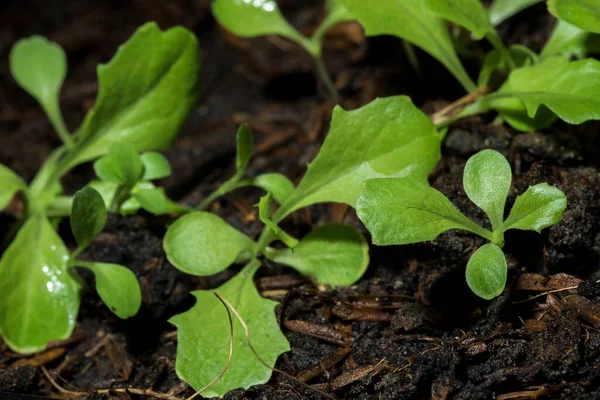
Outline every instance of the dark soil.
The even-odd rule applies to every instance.
[[[575,127],[559,123],[542,132],[524,134],[492,124],[493,115],[459,122],[450,128],[443,149],[444,157],[431,176],[431,182],[468,216],[485,225],[484,215],[467,198],[462,188],[462,173],[467,157],[484,148],[494,148],[509,158],[515,174],[508,206],[530,185],[546,181],[566,191],[569,205],[562,222],[542,232],[509,232],[505,238],[510,283],[504,294],[489,303],[476,298],[465,285],[464,272],[468,258],[483,241],[467,233],[447,232],[431,243],[403,247],[371,248],[371,268],[356,286],[338,290],[318,289],[289,270],[269,263],[261,269],[257,282],[263,293],[281,300],[282,327],[293,349],[279,359],[277,367],[295,376],[313,376],[306,384],[344,399],[600,399],[600,271],[600,191],[598,122]],[[203,97],[173,148],[167,153],[175,174],[162,182],[173,199],[195,204],[232,173],[236,124],[247,121],[255,131],[258,150],[248,173],[281,172],[298,182],[328,130],[331,106],[318,95],[309,58],[296,47],[275,39],[238,40],[217,27],[209,11],[209,0],[177,1],[65,1],[22,0],[2,2],[0,35],[0,161],[30,180],[58,141],[40,108],[10,78],[7,59],[11,45],[21,37],[43,33],[67,50],[70,69],[61,100],[68,126],[76,127],[96,96],[95,66],[110,59],[118,45],[145,21],[156,20],[163,28],[182,23],[198,35],[203,55]],[[122,393],[96,394],[95,389],[131,387],[184,397],[194,392],[175,375],[176,336],[167,319],[193,305],[189,290],[214,287],[226,280],[230,272],[209,278],[192,277],[176,270],[166,260],[160,243],[169,219],[144,216],[113,217],[85,255],[91,259],[128,265],[140,278],[144,307],[136,317],[122,322],[112,314],[91,289],[85,293],[75,334],[65,342],[52,344],[45,354],[23,357],[11,352],[0,342],[0,391],[62,397],[43,375],[41,365],[62,377],[57,382],[66,389],[88,392],[87,399],[136,396]],[[365,40],[356,24],[336,28],[327,42],[327,61],[341,86],[345,108],[355,108],[383,95],[408,94],[428,114],[462,95],[459,84],[435,61],[420,51],[421,74],[412,71],[398,40],[387,37]],[[507,41],[541,49],[552,23],[541,4],[504,24],[499,31]],[[261,230],[254,207],[261,192],[247,189],[221,199],[211,207],[231,224],[254,237]],[[321,398],[319,393],[276,373],[268,384],[229,393],[227,399],[260,399]],[[336,220],[361,227],[354,213],[338,206],[321,205],[296,213],[284,227],[300,236],[319,223]],[[321,1],[279,1],[286,15],[300,28],[310,33],[321,17]],[[92,177],[91,167],[81,166],[63,181],[71,193]],[[306,334],[312,323],[330,328],[318,338]],[[0,237],[8,231],[12,218],[4,214],[0,219]],[[339,335],[350,337],[350,348],[344,343],[330,344]],[[67,223],[60,231],[71,246]],[[543,295],[524,302],[533,294]]]

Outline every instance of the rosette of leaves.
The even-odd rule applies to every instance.
[[[129,186],[140,170],[139,162],[131,155],[136,152],[168,149],[199,96],[198,74],[200,65],[196,36],[184,28],[176,27],[163,32],[153,23],[148,23],[137,30],[127,42],[121,46],[111,61],[98,67],[99,92],[94,107],[89,111],[80,127],[72,134],[63,121],[59,104],[59,93],[67,71],[66,55],[59,45],[37,36],[17,42],[10,54],[10,69],[17,83],[39,102],[63,143],[46,161],[30,184],[8,168],[0,164],[0,210],[6,209],[15,194],[20,193],[24,199],[25,213],[15,215],[18,219],[16,235],[0,259],[0,335],[14,351],[28,353],[43,350],[47,342],[65,339],[71,334],[77,319],[80,297],[80,283],[73,269],[73,259],[55,229],[57,218],[68,216],[80,209],[73,197],[63,195],[60,179],[77,165],[105,156],[118,157],[126,153],[129,158],[121,163],[128,171],[112,170],[109,162],[101,161],[103,177],[111,180],[124,171],[114,189],[120,185]],[[120,267],[81,262],[76,263],[94,271],[99,294],[119,316],[129,317],[136,307],[127,307],[123,312],[114,292],[107,284],[116,279],[129,281],[133,287],[131,276]],[[71,219],[81,251],[98,231],[80,222],[95,212],[90,210]],[[143,156],[143,173],[148,174],[161,163],[153,152]],[[87,190],[80,194],[100,208],[97,195]],[[112,146],[115,142],[127,144],[127,151]],[[100,225],[100,219],[89,218],[97,229]],[[80,233],[87,230],[86,239],[82,243]]]
[[[297,240],[278,225],[294,211],[317,203],[336,202],[355,207],[362,190],[361,185],[365,179],[410,176],[423,182],[440,157],[440,137],[430,119],[413,105],[409,98],[401,96],[377,100],[357,110],[347,112],[338,106],[333,113],[330,131],[321,149],[297,187],[282,175],[272,174],[255,178],[242,179],[252,151],[252,140],[248,127],[242,126],[238,134],[237,173],[209,201],[241,185],[257,185],[268,193],[259,202],[259,216],[266,226],[257,241],[235,229],[215,214],[201,211],[186,214],[170,226],[164,239],[164,248],[170,262],[179,269],[190,274],[203,276],[220,273],[234,263],[247,263],[239,273],[214,291],[231,303],[248,325],[251,343],[262,359],[272,366],[280,354],[289,350],[289,344],[280,330],[274,312],[275,302],[260,297],[252,278],[260,266],[262,257],[287,265],[323,284],[335,286],[354,284],[363,274],[369,262],[368,246],[362,235],[351,227],[339,224],[328,224],[317,227],[305,237]],[[228,361],[230,328],[225,311],[211,291],[195,291],[196,305],[189,310],[170,319],[178,328],[177,374],[198,390],[219,375]],[[259,361],[248,346],[241,325],[236,321],[234,328],[234,344],[231,362],[223,376],[201,395],[208,397],[222,396],[230,390],[247,387],[267,381],[273,372]],[[290,247],[278,248],[271,244],[278,240]],[[273,210],[274,201],[280,206]]]
[[[489,219],[491,230],[478,225],[465,216],[441,193],[424,182],[410,178],[376,179],[366,181],[357,205],[358,216],[372,235],[373,243],[377,245],[403,245],[434,240],[440,234],[446,231],[458,229],[468,231],[486,239],[491,242],[481,247],[471,256],[466,269],[467,284],[477,296],[489,300],[501,294],[506,284],[507,276],[507,263],[502,250],[505,232],[511,229],[539,231],[560,221],[567,204],[566,195],[559,189],[544,183],[532,186],[524,193],[518,196],[508,217],[504,218],[505,204],[511,186],[512,176],[510,165],[503,155],[493,150],[483,150],[470,158],[465,166],[463,184],[466,194],[472,202],[485,212]]]

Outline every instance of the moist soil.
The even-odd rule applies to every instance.
[[[429,180],[463,212],[478,223],[487,224],[484,214],[468,200],[462,188],[462,173],[467,157],[486,147],[502,152],[513,165],[514,177],[508,207],[528,186],[546,181],[561,188],[569,199],[563,222],[541,232],[507,232],[505,249],[509,268],[508,288],[494,301],[481,301],[470,292],[463,277],[468,258],[484,241],[468,233],[449,231],[430,243],[401,247],[371,248],[371,265],[365,276],[354,286],[335,290],[313,284],[287,268],[266,262],[255,281],[263,295],[281,301],[276,311],[292,350],[280,357],[276,367],[304,381],[305,385],[276,372],[267,384],[228,393],[226,399],[318,399],[323,392],[342,399],[600,399],[600,269],[600,184],[597,122],[574,127],[559,122],[544,131],[524,134],[494,123],[492,114],[460,121],[450,127],[443,148],[443,157]],[[60,99],[67,124],[74,129],[93,104],[97,91],[95,65],[108,59],[141,23],[154,19],[163,28],[180,24],[196,32],[203,55],[203,96],[173,148],[166,153],[173,167],[173,175],[160,182],[174,200],[194,205],[232,174],[236,125],[246,121],[256,133],[256,152],[247,173],[281,172],[297,183],[318,151],[328,129],[332,107],[318,91],[310,60],[297,46],[276,38],[241,40],[220,29],[210,14],[209,0],[177,1],[64,1],[23,0],[3,2],[0,11],[0,161],[30,180],[58,141],[39,106],[11,80],[7,63],[9,48],[21,37],[40,33],[61,44],[69,55],[69,73]],[[110,216],[106,228],[84,255],[90,259],[128,265],[140,280],[144,303],[138,316],[122,322],[101,303],[93,288],[93,278],[82,273],[87,284],[75,332],[68,340],[51,344],[46,352],[22,357],[0,343],[0,391],[68,398],[48,381],[44,367],[65,390],[85,392],[85,398],[137,398],[137,394],[96,390],[122,388],[150,389],[173,399],[194,394],[175,374],[176,333],[168,318],[193,306],[190,290],[215,288],[233,274],[234,270],[209,278],[189,276],[169,265],[160,244],[170,218],[141,215],[128,217]],[[327,38],[326,60],[342,94],[344,107],[351,110],[379,97],[406,93],[426,113],[432,113],[464,95],[456,82],[435,60],[418,50],[419,73],[412,69],[397,38],[384,37],[365,40],[358,25],[350,23],[335,28]],[[547,38],[553,23],[541,3],[500,26],[500,34],[509,43],[523,43],[538,51]],[[214,203],[210,209],[244,232],[255,237],[261,230],[255,206],[261,192],[246,188]],[[325,203],[297,212],[283,226],[300,238],[318,224],[335,221],[354,225],[368,235],[350,208]],[[303,31],[310,34],[322,17],[322,1],[279,1],[285,15]],[[76,169],[62,181],[71,194],[94,176],[89,164]],[[482,44],[466,62],[473,75],[486,46]],[[4,236],[14,220],[6,213],[0,217],[0,235]],[[59,229],[67,244],[74,246],[66,221]]]

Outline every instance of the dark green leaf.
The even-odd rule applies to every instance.
[[[253,149],[253,138],[252,133],[250,129],[247,124],[242,124],[239,128],[237,134],[237,142],[236,165],[236,169],[239,176],[243,175],[250,160],[252,155]]]
[[[90,187],[86,187],[78,192],[74,195],[70,222],[72,231],[80,249],[85,249],[102,230],[105,224],[107,216],[106,206],[102,197],[96,190]]]

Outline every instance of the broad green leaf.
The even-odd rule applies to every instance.
[[[506,200],[510,189],[512,178],[512,173],[510,165],[504,156],[499,152],[492,150],[483,150],[470,158],[465,166],[463,180],[463,185],[466,193],[470,200],[485,212],[489,218],[494,231],[501,226],[504,220],[504,212]]]
[[[357,214],[371,234],[373,243],[377,245],[400,245],[434,240],[439,234],[452,229],[463,229],[480,235],[491,240],[491,233],[477,225],[462,214],[442,193],[431,187],[424,182],[409,178],[395,178],[393,179],[377,179],[366,181],[364,185],[364,191],[359,199],[357,206]]]
[[[369,247],[363,236],[352,227],[340,224],[329,224],[317,228],[301,240],[294,249],[275,250],[272,254],[267,253],[267,257],[273,261],[291,266],[303,274],[314,277],[319,283],[337,286],[346,286],[354,284],[365,272],[369,263]]]
[[[270,210],[272,202],[273,197],[272,193],[268,192],[265,196],[261,197],[259,204],[259,216],[262,222],[270,229],[274,232],[277,237],[289,247],[293,248],[297,246],[299,242],[298,240],[288,234],[275,223],[271,218],[271,214]]]
[[[170,226],[164,238],[163,246],[169,261],[176,267],[186,273],[203,276],[212,275],[224,270],[245,253],[252,253],[256,244],[252,240],[229,225],[218,216],[207,212],[193,212],[180,218]]]
[[[86,187],[76,193],[73,199],[72,209],[70,221],[72,231],[80,249],[86,248],[101,231],[105,224],[107,217],[106,206],[102,197],[96,190],[90,187]]]
[[[250,160],[252,155],[253,149],[253,138],[252,133],[250,129],[247,124],[242,124],[239,128],[237,134],[236,170],[238,175],[241,176],[243,175]]]
[[[90,270],[94,273],[96,281],[96,289],[100,297],[110,310],[120,318],[125,319],[134,316],[140,308],[142,300],[141,295],[141,290],[135,275],[131,270],[121,265],[95,262],[85,262],[74,260],[73,265],[80,266]]]
[[[67,263],[69,255],[66,247],[47,219],[39,215],[32,215],[24,224],[0,260],[0,333],[10,348],[21,353],[30,353],[43,350],[49,341],[63,340],[69,337],[75,325],[80,299],[80,286],[67,267]]]
[[[494,29],[490,22],[487,10],[483,6],[480,0],[425,0],[426,5],[432,12],[445,19],[453,23],[461,26],[472,32],[477,39],[481,39],[489,32]]]
[[[587,31],[595,33],[600,33],[600,0],[548,0],[548,11],[558,18]]]
[[[152,180],[164,178],[171,174],[171,168],[168,161],[162,154],[154,152],[148,152],[141,154],[140,158],[143,164],[143,168],[144,170],[142,180]]]
[[[542,50],[540,56],[545,57],[549,57],[563,54],[568,60],[572,56],[576,56],[579,58],[583,58],[587,51],[586,42],[590,34],[583,30],[562,20],[557,20],[557,22],[550,38]]]
[[[141,158],[133,146],[125,143],[116,142],[111,145],[107,155],[97,160],[94,164],[94,171],[99,178],[105,181],[122,185],[129,187],[133,187],[136,183],[142,179],[144,172],[144,165]]]
[[[567,205],[567,199],[565,195],[561,190],[546,183],[542,183],[529,187],[526,192],[517,197],[509,216],[501,227],[505,231],[510,229],[531,230],[539,232],[543,229],[557,223],[561,220]]]
[[[27,184],[23,180],[23,179],[10,169],[2,164],[0,164],[0,211],[7,207],[10,202],[15,194],[20,191],[23,191],[27,189]]]
[[[494,244],[486,244],[479,248],[471,257],[468,262],[466,270],[466,280],[468,285],[475,294],[483,299],[490,300],[500,295],[503,291],[505,287],[507,278],[507,264],[504,254],[500,248]]]
[[[148,188],[146,189],[138,189],[133,192],[134,197],[145,210],[155,215],[162,215],[174,213],[185,212],[189,209],[183,207],[172,201],[165,195],[163,188]]]
[[[498,25],[507,19],[511,17],[522,10],[545,0],[495,0],[490,9],[490,21],[494,26]]]
[[[270,173],[266,174],[260,175],[252,179],[252,185],[263,189],[267,192],[272,193],[275,200],[282,204],[284,203],[289,196],[293,193],[295,188],[292,182],[284,175],[277,173]]]
[[[211,291],[195,291],[196,303],[190,310],[171,318],[170,322],[177,326],[178,340],[176,363],[176,370],[179,377],[189,383],[194,389],[198,390],[214,380],[223,370],[229,358],[230,327],[227,312],[224,306]],[[273,367],[279,355],[291,349],[280,329],[274,310],[277,303],[261,297],[255,288],[252,276],[259,262],[255,261],[237,275],[215,291],[231,304],[244,320],[248,327],[250,341],[260,358]],[[234,326],[233,331],[234,339],[231,363],[223,376],[201,394],[205,397],[222,397],[229,391],[267,382],[272,374],[272,370],[264,366],[249,348],[243,328],[237,319],[232,315]]]
[[[508,98],[516,98],[522,101],[527,110],[527,115],[531,118],[535,117],[540,106],[544,105],[559,117],[570,124],[579,124],[589,120],[595,120],[600,119],[600,98],[598,94],[600,90],[600,61],[589,59],[570,62],[562,57],[553,57],[539,64],[514,70],[507,81],[498,92],[484,97],[490,108],[499,109],[498,104]]]
[[[278,221],[297,209],[321,202],[335,202],[344,203],[354,207],[362,189],[361,184],[366,180],[376,178],[413,176],[425,180],[440,158],[440,140],[434,125],[428,117],[413,105],[412,101],[406,96],[378,99],[355,111],[345,111],[339,106],[334,109],[329,134],[316,158],[309,166],[306,174],[297,188],[276,213],[274,219]]]
[[[175,27],[163,32],[155,23],[147,23],[137,30],[131,38],[121,47],[109,63],[98,67],[99,93],[94,107],[87,115],[77,134],[73,155],[67,161],[65,169],[105,154],[113,142],[125,142],[134,146],[137,151],[152,150],[164,150],[169,147],[199,97],[199,76],[200,62],[197,41],[193,33],[182,27]]]
[[[366,34],[370,36],[383,35],[392,35],[402,38],[423,49],[441,62],[461,83],[469,93],[477,89],[464,69],[456,53],[445,22],[426,7],[425,0],[384,0],[378,1],[375,7],[372,2],[361,0],[338,0],[342,5],[359,20],[365,29]]]
[[[64,127],[59,105],[59,94],[67,72],[67,63],[66,56],[62,48],[57,44],[49,41],[41,36],[34,36],[27,39],[20,40],[12,49],[10,55],[10,64],[11,74],[20,86],[38,101],[54,124]]]

